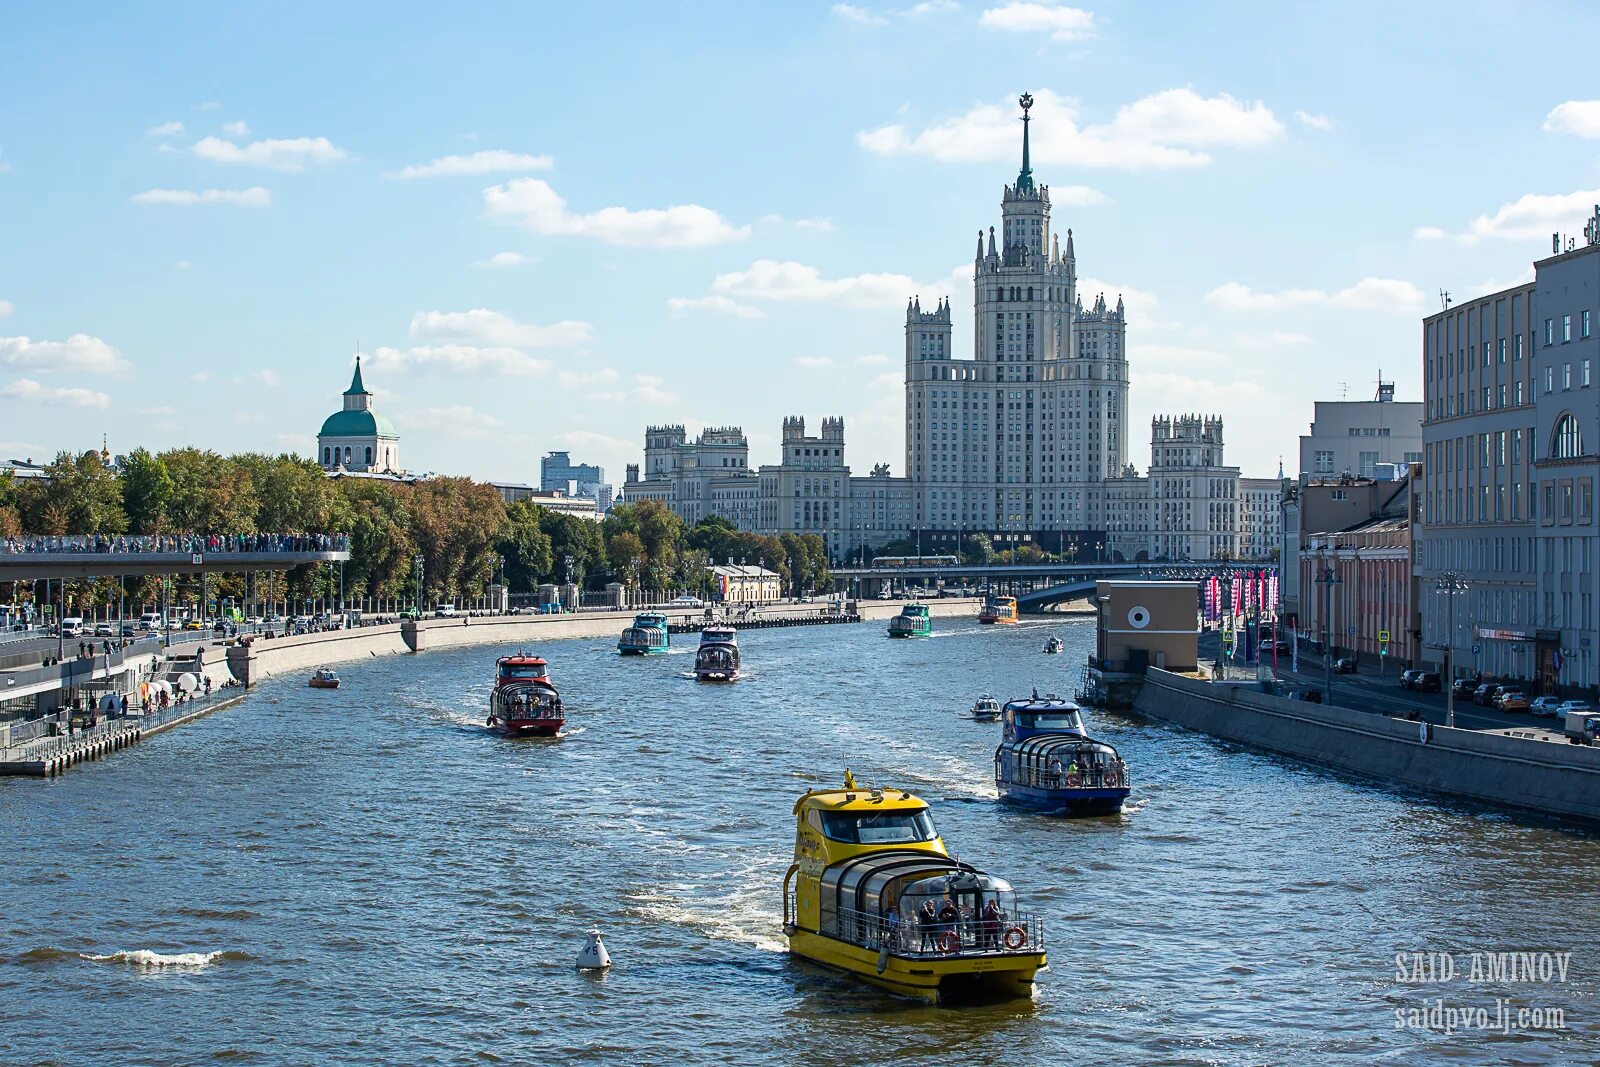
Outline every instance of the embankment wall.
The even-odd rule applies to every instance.
[[[1268,695],[1241,682],[1210,682],[1151,669],[1134,707],[1145,715],[1249,746],[1388,782],[1485,803],[1600,823],[1600,748],[1435,726],[1425,740],[1422,724],[1352,709],[1319,705]]]

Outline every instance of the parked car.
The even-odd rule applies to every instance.
[[[1548,718],[1557,718],[1559,708],[1563,702],[1559,698],[1551,696],[1541,696],[1536,698],[1531,702],[1529,710],[1531,715]]]
[[[136,626],[131,622],[123,622],[120,628],[120,636],[124,638],[132,638],[136,636]]]
[[[1458,678],[1452,684],[1452,690],[1457,698],[1471,697],[1482,681],[1477,678]]]
[[[1497,695],[1495,705],[1500,710],[1508,712],[1525,712],[1529,710],[1529,702],[1525,695],[1519,690],[1513,689],[1504,689]]]
[[[1400,688],[1405,689],[1411,689],[1416,679],[1422,672],[1418,670],[1406,670],[1401,673],[1398,682]]]
[[[1429,671],[1416,671],[1417,676],[1410,688],[1420,692],[1440,692],[1442,688],[1442,681],[1440,676],[1437,672]]]
[[[1334,672],[1344,674],[1354,674],[1357,670],[1356,660],[1352,657],[1343,657],[1336,660],[1334,664]]]
[[[1311,703],[1319,704],[1323,704],[1323,695],[1320,689],[1301,689],[1290,692],[1291,698]]]
[[[1482,683],[1472,692],[1472,702],[1478,705],[1489,706],[1501,687],[1497,684]]]
[[[679,607],[699,608],[705,606],[705,602],[701,599],[691,595],[685,594],[677,597],[670,602],[670,606]]]
[[[112,624],[108,621],[96,623],[93,630],[93,636],[100,637],[109,637],[114,635]]]
[[[1565,701],[1560,708],[1564,731],[1570,742],[1585,745],[1593,744],[1600,731],[1600,718],[1596,717],[1594,710],[1586,701]]]

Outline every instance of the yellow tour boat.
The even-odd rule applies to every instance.
[[[784,929],[792,954],[850,973],[893,992],[933,1002],[958,998],[999,999],[1031,996],[1035,973],[1046,965],[1042,919],[1018,911],[1015,892],[1008,883],[951,857],[935,828],[928,805],[905,790],[860,787],[847,770],[843,788],[808,792],[795,803],[796,829],[794,860],[784,878]]]

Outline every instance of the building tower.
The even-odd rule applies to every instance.
[[[343,408],[326,419],[318,433],[317,449],[320,465],[327,471],[377,472],[395,473],[400,471],[398,456],[398,435],[389,420],[371,408],[372,395],[364,386],[359,355],[350,386],[343,395]]]

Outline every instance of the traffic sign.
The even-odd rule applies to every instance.
[[[1474,644],[1471,648],[1472,653],[1475,655],[1479,654],[1481,647],[1480,645]]]
[[[1356,635],[1357,631],[1357,627],[1353,626],[1349,626],[1347,629],[1347,634],[1351,636]]]
[[[1385,643],[1390,640],[1390,631],[1386,629],[1378,631],[1378,640]]]

